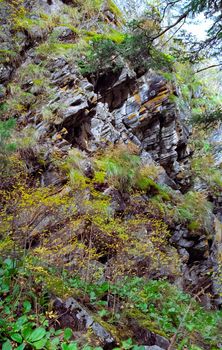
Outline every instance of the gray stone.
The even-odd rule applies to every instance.
[[[96,108],[96,118],[97,118],[105,122],[105,121],[109,120],[109,121],[113,120],[113,116],[112,115],[109,111],[108,105],[106,103],[104,104],[105,103],[98,102]]]
[[[131,69],[130,70],[129,66],[125,65],[125,67],[123,68],[118,80],[113,86],[113,88],[118,85],[122,84],[122,83],[127,81],[128,79],[132,79],[136,77],[136,73]]]
[[[71,106],[65,109],[61,110],[59,114],[60,118],[59,117],[56,121],[55,119],[55,124],[61,124],[65,125],[68,123],[72,125],[73,126],[80,123],[80,121],[78,121],[78,117],[81,115],[83,118],[85,115],[85,113],[88,106],[88,103],[85,101],[80,104],[76,106]]]
[[[144,86],[143,84],[140,88],[139,96],[140,95],[141,102],[142,104],[148,101],[149,97],[149,87],[146,82],[145,84],[144,82]]]
[[[83,90],[91,92],[94,90],[93,85],[86,79],[81,79],[80,83],[79,84],[79,85]]]
[[[66,106],[77,106],[83,103],[84,101],[85,103],[85,98],[83,94],[77,94],[73,95],[68,95],[66,99],[65,98],[65,102]]]
[[[109,214],[112,216],[117,212],[125,211],[126,205],[118,190],[112,187],[108,187],[104,192],[103,191],[104,195],[109,196],[112,198],[109,210]]]
[[[0,99],[5,97],[6,95],[6,90],[4,86],[5,85],[0,84]]]
[[[179,188],[177,184],[169,177],[164,169],[163,170],[165,171],[163,171],[158,175],[157,182],[162,185],[166,185],[170,187],[175,190],[177,190]]]
[[[112,124],[108,122],[104,122],[101,120],[94,118],[92,118],[91,123],[91,134],[96,142],[98,142],[104,140],[104,139],[113,143],[120,139],[120,133],[116,130],[115,129]]]
[[[111,334],[102,326],[97,322],[95,322],[92,316],[88,310],[80,304],[73,298],[70,298],[66,300],[64,304],[66,308],[75,313],[75,316],[82,322],[84,322],[86,329],[91,328],[95,334],[97,336],[104,342],[107,344],[110,344],[115,342],[115,340]]]
[[[203,252],[208,251],[209,249],[209,245],[207,239],[203,239],[205,240],[201,240],[198,244],[194,245],[193,249]]]
[[[146,166],[146,165],[150,166],[148,165],[153,165],[156,163],[153,160],[153,159],[150,153],[144,150],[143,149],[140,155],[140,159],[141,157],[142,164]]]
[[[44,0],[34,0],[36,1],[31,1],[32,8],[33,12],[36,11],[38,12],[40,8],[41,10],[41,11],[46,13],[47,14],[57,14],[61,11],[63,6],[64,6],[62,1],[60,0],[54,0],[49,3],[48,1]]]
[[[182,263],[188,263],[190,256],[186,249],[185,248],[181,248],[178,250],[178,254],[179,253],[181,257]]]
[[[54,34],[58,39],[64,41],[62,40],[66,41],[72,39],[74,39],[76,34],[69,28],[64,26],[59,26],[61,27],[55,27],[53,30],[52,35]]]
[[[144,346],[144,350],[164,350],[164,349],[156,345],[152,345],[154,346]]]
[[[183,235],[183,230],[177,230],[179,231],[175,231],[175,233],[171,236],[170,241],[174,243],[178,243],[180,245],[178,242],[180,241]]]
[[[215,161],[215,165],[219,167],[222,163],[222,126],[220,125],[218,129],[214,131],[209,139],[209,141],[211,144],[213,148],[214,159]]]
[[[194,243],[193,241],[189,241],[185,239],[179,239],[178,243],[177,241],[178,246],[185,248],[189,248],[193,247]]]
[[[12,72],[12,68],[11,68],[7,66],[2,65],[4,64],[0,64],[0,84],[3,83],[4,83],[9,80],[10,76]]]
[[[158,334],[156,334],[156,336],[155,345],[159,346],[159,347],[167,350],[170,344],[170,343],[165,337],[161,336]]]
[[[59,174],[59,173],[57,170],[53,169],[46,171],[41,174],[41,185],[44,186],[51,186],[49,185],[57,186],[63,184],[67,179],[67,177],[63,175]]]

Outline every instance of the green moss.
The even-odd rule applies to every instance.
[[[123,336],[122,331],[120,334],[120,331],[113,325],[107,322],[106,322],[99,317],[100,316],[94,315],[93,317],[94,321],[100,324],[106,331],[112,335],[117,342],[120,342],[122,338],[123,340]]]
[[[74,34],[79,35],[83,32],[82,31],[76,27],[72,26],[74,25],[69,24],[65,24],[64,27],[66,27],[70,29]]]
[[[157,183],[152,179],[150,177],[140,176],[139,177],[136,183],[136,186],[138,186],[138,188],[142,190],[147,190],[145,191],[152,189],[153,189],[159,192],[159,187]]]
[[[93,41],[110,40],[114,42],[114,43],[121,44],[125,39],[125,34],[124,34],[121,32],[113,29],[107,33],[105,33],[103,34],[92,31],[83,31],[81,32],[85,35],[85,39],[88,43],[88,41]]]
[[[111,40],[116,43],[119,44],[121,44],[125,39],[125,34],[123,34],[123,33],[113,29],[114,30],[109,31],[111,32],[105,35],[105,39],[107,39]]]
[[[106,173],[103,171],[97,171],[94,173],[94,177],[93,180],[95,183],[99,183],[103,184],[105,181],[105,177]]]
[[[188,229],[192,231],[194,230],[198,230],[200,228],[200,224],[196,221],[191,221],[188,225]]]
[[[150,331],[165,337],[167,337],[167,336],[163,331],[159,329],[157,324],[153,321],[150,320],[148,315],[143,314],[141,311],[136,308],[132,308],[134,309],[126,309],[124,312],[124,313],[127,318],[131,318],[136,320],[141,327],[145,328]]]
[[[34,27],[45,28],[48,24],[48,17],[46,18],[33,19],[24,14],[20,15],[18,15],[14,20],[14,29],[17,30],[29,30],[33,28]]]
[[[58,56],[69,55],[69,54],[77,49],[77,45],[72,43],[50,42],[46,42],[38,46],[36,50],[37,54],[45,56]]]
[[[117,18],[122,19],[123,17],[123,15],[121,11],[118,7],[114,2],[115,1],[109,0],[107,0],[107,4],[110,10]]]

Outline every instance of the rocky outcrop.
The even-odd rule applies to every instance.
[[[67,322],[67,313],[70,319],[69,322],[69,326],[72,325],[73,330],[83,330],[87,331],[90,328],[98,339],[100,339],[103,345],[110,345],[112,349],[116,343],[116,341],[114,338],[102,325],[95,321],[89,310],[88,310],[77,302],[74,298],[70,298],[63,303],[62,300],[57,298],[54,303],[54,309],[62,315],[59,316],[60,322]],[[64,313],[66,316],[63,318]]]
[[[189,132],[181,120],[180,113],[171,97],[176,94],[175,88],[162,77],[152,70],[139,77],[126,63],[124,68],[116,71],[108,71],[96,78],[92,77],[84,78],[80,75],[73,61],[63,56],[46,60],[44,73],[50,85],[51,95],[47,96],[43,95],[42,88],[33,86],[32,78],[26,77],[22,83],[22,87],[27,95],[32,96],[35,107],[31,110],[29,99],[23,111],[15,113],[21,126],[26,123],[31,124],[38,130],[39,138],[46,143],[48,148],[54,135],[65,128],[67,132],[61,138],[66,140],[70,145],[74,145],[91,152],[109,142],[134,142],[143,151],[149,152],[154,161],[163,166],[170,178],[184,188],[189,184],[187,172],[189,166],[188,157],[190,152],[187,143]],[[7,14],[13,17],[16,10],[16,6],[5,3],[1,6],[3,22],[3,46],[6,57],[0,64],[0,82],[7,86],[8,81],[13,78],[16,84],[20,73],[16,74],[16,68],[20,66],[24,68],[31,64],[41,67],[42,56],[33,48],[46,39],[50,32],[52,37],[57,37],[58,42],[72,43],[76,41],[76,32],[65,26],[43,27],[38,28],[35,24],[41,19],[40,12],[42,11],[48,15],[53,15],[61,11],[65,5],[63,1],[58,0],[49,2],[39,0],[25,3],[26,8],[36,14],[30,16],[30,23],[20,24],[19,20],[14,24],[14,32],[12,36],[10,24],[5,19]],[[50,110],[50,118],[45,118],[45,109]],[[7,97],[11,97],[9,91]],[[28,109],[28,114],[24,111]],[[43,102],[39,102],[42,98]]]
[[[96,317],[84,306],[83,306],[73,298],[70,298],[65,301],[60,300],[62,299],[57,298],[54,302],[54,308],[58,315],[58,319],[60,323],[64,327],[68,321],[69,326],[71,326],[74,331],[81,331],[91,329],[97,339],[99,339],[102,344],[104,349],[111,349],[115,347],[119,342],[120,332],[115,327],[111,327],[107,332],[106,326],[107,326],[106,322],[100,320],[95,320]],[[139,325],[136,320],[130,319],[128,326],[131,327],[131,331],[134,339],[139,345],[143,345],[145,349],[158,350],[168,349],[170,342],[166,338],[147,329]]]
[[[111,141],[120,140],[124,142],[131,141],[138,145],[141,149],[147,151],[151,154],[153,159],[164,167],[171,178],[179,180],[180,175],[186,168],[187,158],[189,155],[189,150],[187,146],[187,142],[189,135],[188,129],[181,122],[179,113],[175,105],[171,100],[171,95],[176,94],[172,86],[163,78],[152,71],[150,71],[138,79],[133,72],[125,67],[115,83],[105,89],[103,84],[102,89],[97,86],[99,92],[98,99],[101,100],[99,110],[104,112],[96,113],[96,115],[92,120],[94,127],[92,130],[93,137],[95,132],[98,141],[98,129],[95,128],[95,123],[103,130],[102,125],[105,126],[105,133]],[[114,126],[114,130],[107,125],[107,121]],[[103,131],[100,136],[104,137]]]
[[[189,149],[187,145],[189,134],[188,129],[181,123],[179,112],[171,99],[171,95],[175,93],[172,86],[163,78],[151,70],[139,79],[130,68],[125,68],[115,77],[116,81],[102,85],[102,80],[94,85],[79,75],[76,70],[62,59],[56,59],[50,67],[51,73],[51,80],[56,87],[55,97],[46,106],[51,109],[54,116],[50,121],[37,123],[36,128],[45,135],[47,130],[51,130],[53,126],[59,133],[63,128],[67,130],[63,138],[67,140],[70,144],[92,152],[108,142],[114,143],[121,142],[134,142],[141,150],[149,153],[153,160],[163,166],[170,178],[183,187],[188,186],[189,154]],[[41,117],[41,109],[37,112]],[[69,88],[64,90],[65,86]]]
[[[28,76],[22,81],[21,86],[25,93],[34,96],[34,105],[27,104],[24,109],[18,110],[13,115],[17,117],[19,128],[31,125],[36,130],[37,142],[33,149],[21,150],[21,157],[25,160],[27,168],[29,174],[40,178],[41,186],[46,187],[51,185],[59,187],[66,182],[66,177],[59,172],[52,160],[55,154],[58,158],[65,159],[72,146],[77,147],[91,154],[98,149],[102,149],[110,143],[133,143],[138,146],[142,160],[146,164],[158,164],[162,166],[162,170],[157,181],[162,185],[167,185],[176,190],[181,189],[186,190],[189,185],[189,161],[190,151],[188,146],[189,130],[184,124],[173,97],[177,95],[175,87],[159,74],[151,69],[139,76],[126,62],[124,68],[114,71],[108,71],[96,78],[92,76],[83,77],[71,58],[63,57],[49,58],[45,63],[45,79],[48,79],[50,94],[42,95],[41,88],[34,88],[32,79]],[[203,282],[207,272],[212,268],[212,237],[208,238],[204,233],[200,235],[193,235],[186,227],[173,227],[170,243],[176,247],[181,257],[185,287],[191,286],[190,291]],[[31,32],[26,30],[17,30],[13,39],[7,43],[7,38],[13,38],[7,23],[3,23],[5,28],[1,34],[6,52],[15,50],[16,64],[12,65],[11,56],[0,63],[0,99],[10,98],[10,92],[7,86],[11,78],[17,84],[19,74],[17,67],[26,68],[30,63],[40,67],[42,57],[32,48],[47,37],[46,31],[39,33],[34,26]],[[44,211],[34,222],[31,233],[32,238],[36,236],[41,232],[49,230],[61,223],[59,213],[46,218]],[[41,8],[47,14],[56,13],[61,10],[66,1],[55,0],[48,2],[40,1],[28,3],[29,8]],[[109,188],[103,193],[112,196],[111,210],[115,213],[124,212],[127,205],[116,189]],[[61,42],[75,42],[76,38],[75,33],[68,27],[59,25],[52,28],[52,34],[57,36]],[[135,255],[127,258],[138,268],[149,265],[145,257]],[[0,8],[4,17],[12,10],[7,4]],[[175,249],[169,250],[168,255],[173,254]],[[220,141],[218,134],[213,138]],[[162,275],[158,270],[159,276],[166,275],[165,270]],[[173,275],[174,269],[167,274]],[[37,159],[41,153],[41,162]],[[14,38],[19,45],[15,45]],[[46,110],[50,112],[47,116]]]

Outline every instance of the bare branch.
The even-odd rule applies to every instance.
[[[166,45],[175,35],[182,27],[185,23],[185,18],[183,22],[176,31],[163,43],[162,46]]]
[[[161,19],[161,23],[164,18],[166,13],[166,12],[169,6],[170,7],[174,5],[180,1],[181,0],[177,0],[169,2],[168,2],[163,10],[163,13]]]
[[[220,64],[214,64],[200,69],[193,73],[196,74],[203,71],[216,67],[222,66],[222,63],[218,63]]]
[[[153,41],[161,36],[167,32],[171,29],[173,28],[183,20],[186,19],[186,18],[190,12],[188,9],[184,14],[183,14],[171,25],[170,25],[166,28],[153,38],[152,37],[152,41]]]

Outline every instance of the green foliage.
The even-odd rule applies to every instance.
[[[215,81],[214,75],[205,77],[194,73],[194,67],[188,62],[183,63],[177,60],[173,63],[173,59],[170,55],[168,58],[173,66],[173,71],[172,73],[161,71],[161,74],[168,80],[172,81],[177,87],[180,93],[178,97],[173,94],[170,98],[185,114],[189,113],[190,115],[189,122],[193,125],[200,125],[204,128],[208,128],[216,125],[222,120],[221,111],[222,105],[220,93],[218,92],[218,88],[214,89]]]
[[[70,57],[72,54],[77,52],[78,50],[78,45],[71,43],[66,43],[51,41],[50,42],[50,38],[47,42],[41,44],[37,47],[36,52],[37,54],[43,57],[55,57],[59,56]]]
[[[12,136],[12,133],[15,127],[16,121],[12,118],[6,121],[0,121],[0,169],[3,175],[3,172],[8,161],[8,157],[12,152],[16,150],[16,144],[11,140]]]
[[[214,55],[220,57],[222,37],[221,39],[221,27],[220,25],[222,17],[221,10],[221,5],[220,0],[211,1],[203,0],[190,0],[186,6],[194,15],[198,13],[204,13],[206,17],[208,17],[212,18],[212,23],[209,29],[208,30],[208,36],[206,40],[205,41],[204,46],[211,50],[211,55]],[[204,47],[200,45],[201,48]]]
[[[12,83],[8,85],[8,87],[10,92],[10,96],[9,97],[6,101],[6,109],[7,115],[18,115],[18,113],[23,113],[21,112],[27,111],[28,108],[35,103],[36,99],[36,98],[33,94],[22,89],[22,87],[16,83]]]
[[[10,138],[11,138],[12,132],[15,127],[16,122],[15,119],[12,118],[6,121],[0,121],[0,150],[1,154],[4,154],[5,152],[9,152],[14,150],[15,149],[15,145],[14,144],[9,142]]]
[[[3,63],[8,62],[14,58],[15,58],[17,53],[15,52],[17,51],[6,49],[0,49],[0,63]]]
[[[167,337],[172,337],[180,327],[180,331],[177,335],[176,341],[177,347],[182,343],[190,348],[199,347],[203,343],[217,350],[221,337],[220,327],[221,311],[207,311],[193,298],[163,280],[156,281],[152,280],[147,281],[142,278],[134,277],[125,277],[116,281],[105,281],[101,283],[90,283],[73,274],[63,270],[62,277],[64,283],[70,290],[71,296],[78,291],[78,296],[88,297],[97,321],[96,312],[106,324],[122,328],[126,318],[134,319],[141,327]],[[24,264],[24,260],[17,260],[8,258],[0,262],[0,324],[1,328],[0,339],[6,349],[18,346],[22,349],[30,347],[34,349],[72,349],[83,348],[73,341],[73,331],[69,328],[55,330],[53,324],[56,320],[57,315],[49,309],[47,303],[41,304],[42,297],[46,290],[43,281],[45,281],[43,270],[55,283],[56,270],[50,274],[46,269],[36,265],[36,269],[30,271],[31,265]],[[121,340],[121,346],[117,349],[138,349],[133,340],[126,338]],[[113,309],[108,306],[113,297],[115,301]],[[33,263],[32,257],[29,261]]]
[[[116,6],[115,2],[111,0],[108,0],[107,3],[109,9],[118,19],[122,19],[122,13],[118,7],[119,6]]]
[[[102,34],[99,34],[96,32],[82,31],[82,33],[86,35],[85,41],[92,41],[96,42],[104,40],[109,40],[117,44],[121,44],[124,40],[125,39],[125,35],[123,32],[117,31],[118,30],[108,28],[108,31]]]
[[[43,31],[47,31],[51,30],[54,26],[58,25],[59,23],[60,18],[56,16],[51,15],[47,15],[44,13],[39,12],[32,13],[30,14],[27,9],[22,3],[18,4],[17,8],[14,8],[14,12],[12,16],[13,20],[13,29],[16,31],[24,31],[29,34],[31,38],[34,34],[36,37],[37,31],[39,37],[43,37]]]
[[[146,70],[150,68],[167,70],[171,69],[174,57],[168,54],[163,53],[153,45],[152,40],[154,33],[157,29],[157,24],[152,20],[140,20],[138,21],[134,20],[128,24],[127,31],[123,32],[123,33],[112,30],[108,33],[105,34],[93,35],[89,48],[83,60],[79,60],[79,66],[83,74],[96,73],[108,69],[117,70],[123,66],[123,61],[125,60],[130,63],[134,69]],[[138,61],[138,56],[141,59]]]
[[[110,150],[106,151],[105,155],[99,159],[96,163],[100,171],[96,175],[98,178],[98,174],[103,180],[103,177],[105,172],[108,183],[116,188],[122,192],[128,192],[132,190],[132,188],[141,190],[142,191],[148,191],[152,188],[158,192],[161,190],[154,180],[158,175],[158,167],[152,166],[143,166],[140,158],[138,154],[138,149],[133,145],[120,145],[115,147],[111,147]]]
[[[116,153],[112,158],[108,158],[104,160],[104,165],[108,178],[113,183],[116,188],[122,191],[124,190],[127,191],[131,188],[135,181],[136,173],[140,163],[140,159],[137,155],[133,155],[127,152],[129,151],[123,149],[122,151]]]
[[[118,57],[118,48],[116,43],[109,39],[99,39],[95,38],[91,41],[89,50],[86,52],[86,56],[83,60],[79,60],[78,64],[80,68],[82,74],[95,73],[100,66],[103,70],[106,69],[111,69],[109,68],[116,69],[123,67],[123,63],[118,61],[117,64],[112,58]]]
[[[192,168],[192,173],[194,178],[199,179],[208,186],[209,190],[212,194],[217,195],[221,192],[222,184],[222,178],[220,169],[216,168],[214,160],[211,154],[203,154],[200,156],[198,156],[193,159],[191,164]]]
[[[151,281],[146,282],[142,279],[137,277],[131,278],[126,277],[115,284],[106,282],[99,285],[88,284],[86,285],[78,279],[71,278],[69,282],[71,285],[82,289],[92,296],[92,302],[102,308],[106,308],[106,304],[102,303],[105,294],[114,295],[118,302],[121,302],[123,313],[122,318],[127,317],[134,318],[141,326],[154,331],[165,336],[173,335],[181,324],[182,326],[178,338],[178,345],[183,339],[187,346],[194,346],[196,340],[196,346],[200,340],[200,336],[206,343],[216,347],[216,343],[220,338],[219,332],[220,325],[218,322],[221,316],[221,312],[212,312],[206,311],[193,299],[188,295],[179,290],[165,281]],[[198,337],[188,337],[194,332],[198,332]],[[103,313],[103,317],[107,320],[107,313]],[[122,321],[117,319],[115,324]],[[113,316],[108,314],[109,317]]]
[[[195,124],[201,125],[205,128],[209,128],[207,127],[212,126],[219,124],[217,123],[222,121],[222,106],[218,106],[217,109],[205,109],[203,110],[199,109],[194,112],[192,119],[192,123]]]
[[[182,197],[182,201],[177,204],[175,215],[175,218],[182,222],[194,222],[199,223],[199,226],[203,228],[207,231],[210,232],[212,228],[212,204],[206,200],[206,196],[202,193],[195,192],[189,191]]]
[[[78,348],[78,343],[73,341],[73,332],[70,328],[60,329],[55,329],[51,324],[56,315],[47,311],[47,305],[41,305],[42,296],[44,292],[41,288],[37,295],[35,281],[30,276],[30,271],[22,261],[14,260],[9,258],[0,261],[0,295],[1,299],[0,304],[0,341],[2,345],[2,349],[6,350],[15,348],[20,349],[46,349],[50,350],[63,349],[73,350]]]

